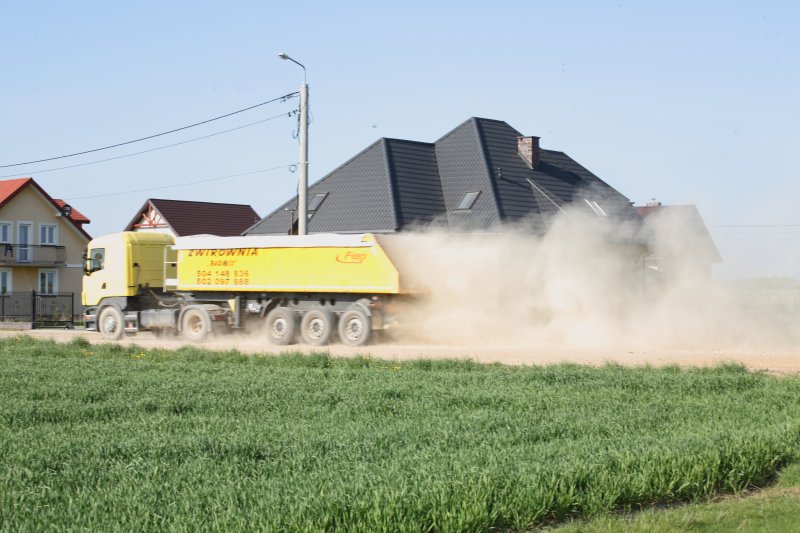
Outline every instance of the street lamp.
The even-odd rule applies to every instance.
[[[307,235],[307,211],[308,167],[308,86],[306,80],[306,67],[283,52],[278,54],[281,59],[291,61],[303,68],[304,76],[300,91],[300,124],[299,128],[300,148],[300,183],[298,193],[298,235]]]

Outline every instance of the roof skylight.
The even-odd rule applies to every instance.
[[[325,192],[321,193],[316,193],[313,197],[308,204],[308,211],[316,211],[327,196],[329,192]]]
[[[608,215],[607,214],[597,202],[593,200],[585,199],[584,200],[587,204],[597,215],[606,217]]]
[[[474,192],[467,192],[456,209],[457,210],[467,210],[471,209],[476,200],[480,194],[481,191],[476,191]]]

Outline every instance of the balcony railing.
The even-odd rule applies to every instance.
[[[57,266],[65,264],[66,251],[64,246],[46,245],[27,245],[0,243],[0,266],[16,266],[20,265],[43,266]]]

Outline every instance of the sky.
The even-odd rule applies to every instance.
[[[302,68],[277,56],[282,51],[306,66],[310,90],[309,179],[312,184],[381,137],[432,142],[472,116],[504,120],[523,134],[539,136],[542,148],[564,151],[638,205],[655,199],[666,205],[696,204],[725,261],[715,268],[715,278],[800,277],[800,183],[794,157],[800,147],[800,3],[787,1],[561,2],[521,1],[469,2],[235,1],[225,2],[51,2],[35,1],[0,3],[0,166],[46,159],[130,141],[200,122],[296,92],[303,78]],[[200,126],[111,149],[39,163],[0,168],[2,178],[32,176],[52,197],[63,198],[93,221],[86,229],[95,236],[122,230],[149,197],[250,204],[264,217],[296,193],[298,153],[296,99],[275,102]]]

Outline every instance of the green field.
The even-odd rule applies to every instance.
[[[0,530],[82,529],[99,530],[207,530],[478,531],[496,528],[519,530],[660,504],[702,500],[720,492],[735,492],[770,483],[779,469],[800,459],[800,378],[773,378],[732,365],[706,369],[557,366],[539,367],[486,366],[466,361],[392,363],[368,358],[334,359],[325,354],[270,356],[207,352],[190,348],[173,351],[153,351],[119,345],[59,344],[19,336],[0,342]]]
[[[738,496],[721,498],[717,501],[684,505],[666,509],[651,508],[632,515],[618,514],[599,517],[586,522],[577,522],[553,529],[553,533],[616,533],[622,531],[629,533],[670,533],[681,531],[716,533],[745,531],[749,533],[788,533],[800,531],[800,462],[783,469],[775,486]]]

